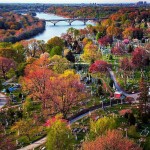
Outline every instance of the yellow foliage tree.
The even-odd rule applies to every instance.
[[[83,61],[90,63],[94,62],[96,60],[100,60],[101,56],[102,56],[100,51],[97,46],[90,42],[86,44],[84,48],[84,52],[81,56],[81,59],[83,59]]]

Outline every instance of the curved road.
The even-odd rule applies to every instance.
[[[110,74],[111,79],[114,81],[115,88],[118,90],[116,91],[123,92],[121,93],[127,97],[131,97],[134,98],[135,102],[139,96],[139,93],[129,94],[122,89],[121,88],[118,84],[115,76],[113,71],[109,68],[108,69],[108,70]]]

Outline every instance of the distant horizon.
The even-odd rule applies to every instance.
[[[18,3],[22,4],[20,3],[34,3],[49,4],[84,4],[82,3],[88,4],[92,3],[103,4],[121,4],[121,3],[125,4],[136,3],[140,1],[141,0],[129,0],[127,1],[121,0],[115,1],[117,0],[61,0],[61,3],[60,0],[27,0],[23,2],[20,2],[20,0],[11,0],[12,1],[10,2],[10,0],[6,0],[4,1],[5,0],[0,0],[0,3]],[[148,3],[150,3],[146,0],[143,0],[143,2],[146,1]]]

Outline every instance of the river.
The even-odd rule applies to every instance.
[[[46,27],[44,32],[39,34],[34,37],[34,39],[40,40],[44,40],[46,42],[51,38],[55,36],[61,36],[62,33],[66,33],[67,29],[71,27],[78,29],[82,29],[86,27],[86,25],[84,25],[84,23],[80,21],[74,21],[71,26],[66,22],[64,21],[60,21],[62,22],[58,22],[55,26],[51,23],[50,22],[46,22]],[[38,17],[40,19],[64,19],[64,18],[53,14],[39,13],[35,13],[37,14],[36,17]],[[95,24],[93,23],[89,21],[88,20],[87,24]]]

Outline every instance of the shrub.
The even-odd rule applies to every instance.
[[[139,136],[137,132],[137,130],[135,126],[133,125],[129,127],[128,130],[128,136],[132,138],[138,138]]]

